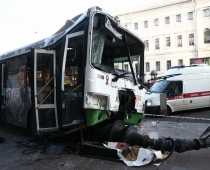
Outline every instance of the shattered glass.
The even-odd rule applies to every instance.
[[[93,31],[93,36],[92,51],[92,63],[96,63],[101,64],[102,58],[102,54],[104,49],[105,39],[105,34],[103,32],[102,28],[98,28],[100,29]]]

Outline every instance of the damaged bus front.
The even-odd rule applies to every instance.
[[[90,44],[90,57],[87,57],[84,94],[84,105],[87,121],[87,125],[91,126],[104,120],[112,118],[115,119],[121,119],[128,123],[137,125],[141,122],[144,105],[144,99],[145,91],[138,88],[137,72],[134,73],[134,67],[139,63],[143,63],[143,56],[144,46],[141,40],[136,37],[120,26],[118,22],[112,18],[110,18],[102,13],[95,13],[91,22],[89,30],[92,30],[92,35],[89,40]]]

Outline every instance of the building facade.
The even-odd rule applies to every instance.
[[[147,6],[141,7],[141,8],[126,12],[121,12],[115,15],[120,19],[120,22],[137,33],[143,38],[145,45],[145,62],[144,66],[145,74],[145,82],[151,78],[150,72],[153,70],[157,71],[158,77],[162,75],[172,66],[178,65],[182,65],[188,66],[192,64],[203,63],[210,64],[210,0],[162,0]]]

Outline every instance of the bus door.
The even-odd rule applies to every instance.
[[[66,45],[64,55],[63,66],[62,70],[63,74],[63,80],[64,80],[63,84],[61,88],[64,93],[63,97],[64,97],[65,104],[62,109],[63,113],[63,126],[65,127],[73,125],[79,124],[84,121],[84,114],[82,113],[83,103],[82,95],[83,89],[82,81],[84,74],[83,76],[82,60],[82,56],[84,40],[84,31],[80,31],[70,34],[69,33],[66,37]]]
[[[43,49],[34,49],[34,54],[33,52],[34,58],[34,70],[33,78],[34,84],[31,86],[35,86],[32,92],[34,96],[34,105],[36,120],[37,133],[47,132],[52,131],[58,131],[59,127],[58,126],[58,118],[56,104],[56,52],[53,50],[48,51]]]

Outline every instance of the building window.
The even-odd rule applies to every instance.
[[[193,12],[189,12],[188,15],[188,20],[193,20]]]
[[[158,26],[159,25],[159,21],[160,20],[156,19],[154,21],[154,26]]]
[[[169,47],[170,45],[170,37],[166,37],[166,46]]]
[[[183,60],[181,59],[178,60],[178,65],[182,65],[183,64]]]
[[[181,22],[181,14],[177,15],[176,16],[176,22]]]
[[[150,72],[150,63],[148,62],[146,62],[146,72]]]
[[[194,34],[189,34],[189,45],[194,45]]]
[[[206,28],[204,31],[204,43],[210,43],[210,29]]]
[[[127,71],[128,71],[128,64],[124,64],[124,70]]]
[[[165,24],[170,24],[170,18],[169,17],[165,17]]]
[[[178,47],[182,47],[182,35],[178,35],[180,36],[177,36],[177,45]]]
[[[148,21],[144,21],[144,28],[148,28]]]
[[[147,40],[145,41],[144,42],[145,46],[145,50],[148,51],[149,49],[149,41]]]
[[[159,49],[159,38],[158,38],[156,39],[155,40],[155,49]]]
[[[138,28],[138,23],[134,23],[134,29],[137,30]]]
[[[168,60],[167,63],[167,70],[169,70],[171,66],[171,60]]]
[[[160,71],[160,61],[157,61],[156,64],[156,71]]]
[[[207,17],[210,16],[210,10],[208,9],[204,9],[203,12],[203,17]]]

